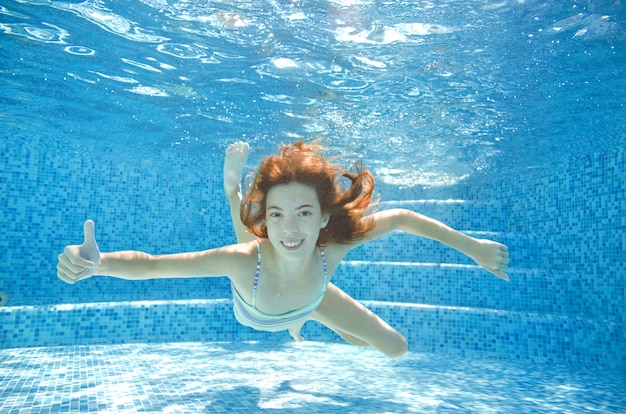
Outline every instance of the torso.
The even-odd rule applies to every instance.
[[[272,273],[272,268],[276,270],[277,266],[270,242],[266,239],[259,240],[262,258],[256,296],[256,309],[269,314],[283,314],[305,306],[316,300],[325,289],[332,275],[330,263],[327,270],[328,278],[324,282],[324,270],[320,250],[316,249],[311,265],[300,271],[295,271],[290,274],[280,275],[276,272]],[[254,267],[244,266],[251,270],[237,279],[232,279],[234,285],[241,296],[247,303],[252,304],[252,296],[256,263],[256,247],[253,241],[251,245],[254,250]],[[336,264],[332,268],[332,272],[336,268]]]

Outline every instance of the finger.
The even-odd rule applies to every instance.
[[[70,284],[74,284],[75,282],[75,281],[66,276],[61,270],[58,270],[57,273],[58,278],[59,278],[64,282]]]
[[[73,246],[66,246],[63,254],[59,255],[59,260],[65,262],[69,267],[74,266],[81,267],[83,268],[93,266],[94,264],[93,262],[81,256],[80,250],[80,246],[71,245]]]
[[[57,269],[63,269],[65,274],[77,274],[83,272],[86,268],[85,266],[77,265],[70,262],[64,255],[60,255],[58,260]]]
[[[239,141],[237,143],[233,145],[233,150],[243,154],[247,154],[249,150],[249,145],[247,142]]]
[[[85,271],[86,267],[74,265],[67,260],[67,259],[63,257],[59,257],[59,261],[57,265],[57,269],[61,271],[68,277],[72,279],[76,279],[77,275]]]
[[[57,266],[57,276],[63,281],[70,284],[74,284],[76,280],[73,276],[73,273],[68,271],[63,265],[64,264],[60,263]]]
[[[238,141],[231,144],[227,147],[227,153],[235,152],[239,152],[243,146],[244,144],[244,142],[240,141]]]
[[[505,273],[497,270],[491,269],[489,269],[491,273],[492,273],[497,276],[497,277],[506,281],[508,281],[510,280],[508,275]]]
[[[81,280],[91,277],[93,274],[92,268],[83,268],[79,271],[75,271],[66,266],[62,261],[57,264],[57,276],[65,282],[68,283],[73,284]]]
[[[88,245],[91,243],[95,244],[95,231],[94,226],[95,228],[94,222],[91,220],[86,220],[84,224],[84,240],[83,244]]]

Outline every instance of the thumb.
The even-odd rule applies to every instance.
[[[509,281],[510,280],[508,275],[505,273],[497,270],[491,269],[489,269],[491,273],[492,273],[499,278],[505,280],[505,281]]]
[[[95,237],[94,223],[91,219],[84,222],[84,239],[83,243],[80,247],[81,256],[86,259],[90,260],[95,264],[99,264],[100,254],[99,249],[96,242]]]
[[[84,239],[83,243],[84,245],[95,244],[95,231],[94,226],[95,228],[94,222],[91,220],[86,220],[84,224]]]

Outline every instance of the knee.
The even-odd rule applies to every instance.
[[[385,355],[391,358],[397,358],[401,357],[407,353],[408,349],[408,342],[404,336],[400,335],[400,337],[396,340],[383,350],[381,350]]]

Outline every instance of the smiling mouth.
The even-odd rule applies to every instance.
[[[295,241],[281,241],[281,244],[288,250],[295,250],[301,246],[304,241],[305,240],[299,240]]]

